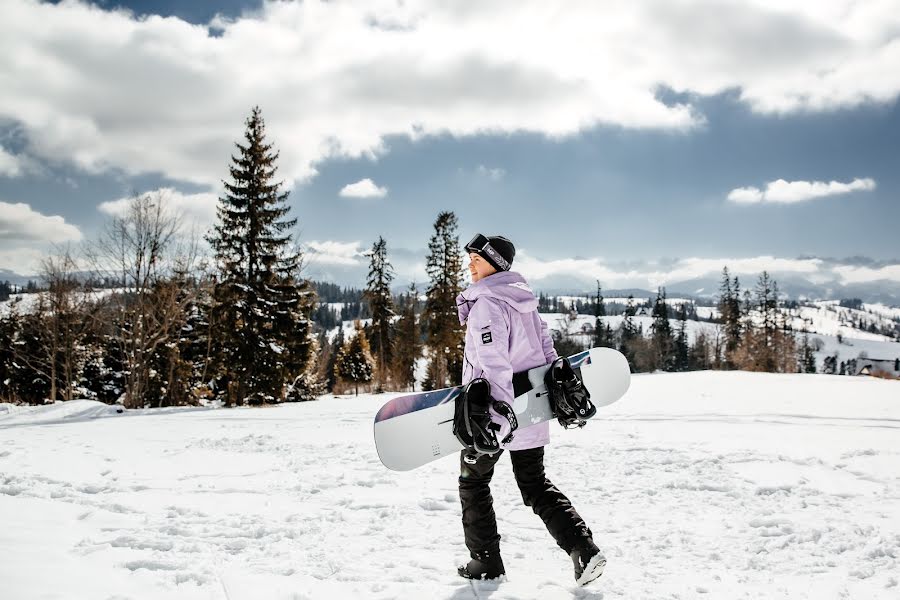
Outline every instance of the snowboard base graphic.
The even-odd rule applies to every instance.
[[[388,401],[376,414],[374,425],[375,444],[380,459],[387,468],[399,471],[411,470],[445,456],[458,453],[464,448],[453,433],[455,400],[462,392],[463,386],[401,396]],[[624,395],[630,384],[630,370],[624,356],[615,350],[607,348],[594,348],[569,357],[572,366],[590,393],[592,402],[599,408],[613,403]],[[544,377],[550,365],[544,365],[516,375],[514,379],[515,399],[512,406],[520,428],[554,419],[548,400]]]

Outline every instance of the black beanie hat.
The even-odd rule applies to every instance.
[[[465,247],[467,251],[476,253],[483,258],[498,271],[506,271],[510,269],[515,256],[516,251],[512,242],[508,239],[502,236],[483,236],[479,234]],[[501,260],[497,260],[497,256],[491,256],[491,252],[484,247],[484,241],[487,241],[492,249],[500,256]]]

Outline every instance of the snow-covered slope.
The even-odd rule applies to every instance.
[[[843,326],[835,317],[838,313],[830,310],[802,307],[803,314],[818,316],[817,318],[802,320],[798,317],[795,321],[794,326],[799,335],[804,325],[812,342],[818,340],[821,347],[816,353],[817,369],[822,371],[825,357],[837,355],[840,362],[858,358],[863,353],[870,358],[891,359],[900,358],[900,342],[882,335],[873,334]],[[569,333],[576,334],[586,328],[593,328],[595,318],[587,315],[578,315],[575,320],[568,320],[567,315],[556,313],[545,313],[541,315],[551,330],[564,331],[568,328]],[[698,333],[704,332],[710,340],[714,339],[716,330],[720,326],[714,323],[688,320],[686,324],[689,343],[693,344]],[[640,326],[645,335],[650,335],[653,318],[648,316],[637,316],[632,318],[636,326]],[[603,322],[614,330],[621,325],[624,317],[620,315],[603,317]],[[584,334],[579,337],[580,344],[590,344],[590,334]],[[678,321],[670,320],[674,332],[678,330]],[[841,340],[836,336],[839,332],[842,336]]]
[[[91,418],[89,404],[74,405],[63,419],[58,405],[0,416],[0,597],[11,600],[50,598],[218,599],[471,598],[552,600],[562,598],[897,599],[900,546],[900,446],[900,382],[846,377],[703,372],[635,376],[630,393],[582,431],[563,431],[555,426],[547,457],[548,476],[570,497],[610,559],[605,575],[588,589],[574,590],[570,561],[556,546],[516,490],[507,456],[501,459],[492,485],[509,580],[499,584],[471,584],[455,577],[455,565],[466,557],[459,520],[456,461],[448,458],[408,474],[387,471],[379,464],[372,441],[372,415],[389,396],[328,397],[318,402],[269,408],[154,410]]]
[[[861,322],[866,326],[873,325],[880,331],[889,331],[893,329],[896,323],[890,315],[892,310],[882,306],[878,312],[869,312],[865,310],[852,309],[839,306],[837,302],[817,302],[811,305],[806,305],[788,311],[792,318],[791,326],[798,331],[807,331],[832,336],[840,335],[845,338],[851,338],[876,341],[893,341],[892,337],[852,327]]]

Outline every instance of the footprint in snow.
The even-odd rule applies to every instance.
[[[446,500],[430,499],[421,499],[418,504],[421,508],[428,511],[438,511],[449,510],[449,506]]]

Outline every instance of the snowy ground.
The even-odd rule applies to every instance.
[[[408,474],[386,471],[378,461],[371,437],[372,416],[387,396],[328,398],[313,403],[254,409],[166,409],[120,413],[87,401],[30,408],[0,406],[0,595],[5,600],[48,598],[109,599],[188,598],[221,599],[390,598],[504,599],[807,598],[900,598],[900,382],[848,377],[702,372],[635,376],[630,393],[583,431],[554,430],[547,463],[549,476],[572,499],[610,559],[605,576],[587,588],[574,589],[570,564],[516,492],[506,456],[500,463],[493,488],[509,581],[473,586],[455,576],[455,565],[464,558],[454,460],[448,458]]]

